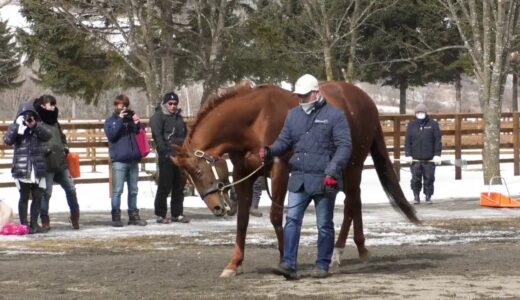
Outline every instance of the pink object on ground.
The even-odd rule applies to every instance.
[[[5,225],[0,232],[0,235],[24,235],[28,234],[29,231],[27,226],[26,225],[16,224],[11,223],[6,225]]]

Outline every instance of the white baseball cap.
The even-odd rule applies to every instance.
[[[306,74],[302,76],[296,81],[295,86],[294,93],[300,95],[305,95],[311,92],[312,91],[318,91],[319,89],[319,84],[317,79],[313,76],[309,74]]]

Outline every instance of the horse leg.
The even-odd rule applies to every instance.
[[[283,237],[283,212],[285,196],[287,191],[287,187],[289,172],[287,166],[285,162],[280,161],[273,166],[271,174],[271,183],[272,201],[270,213],[270,219],[275,231],[278,243],[278,248],[280,256],[278,261],[281,262],[283,255],[284,244]]]
[[[340,263],[341,256],[345,247],[346,242],[352,221],[354,224],[354,241],[357,247],[359,256],[362,259],[367,258],[370,254],[365,245],[365,239],[363,231],[361,208],[360,188],[362,168],[348,169],[344,175],[344,191],[346,195],[344,210],[344,219],[336,242],[331,265],[339,265]]]
[[[236,185],[236,189],[238,201],[237,228],[235,243],[231,259],[219,277],[224,278],[234,277],[237,273],[238,268],[240,267],[243,261],[244,257],[245,242],[249,218],[249,212],[252,196],[252,181],[248,180]]]

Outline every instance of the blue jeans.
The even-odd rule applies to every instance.
[[[138,162],[132,163],[112,162],[112,211],[120,209],[121,196],[122,192],[123,194],[124,184],[126,180],[128,191],[128,210],[133,210],[137,209],[138,180]]]
[[[299,243],[300,239],[301,229],[304,214],[311,200],[314,200],[317,222],[318,234],[316,267],[323,270],[328,270],[333,252],[335,234],[334,229],[333,216],[336,193],[321,194],[312,196],[304,192],[289,192],[288,199],[288,210],[286,218],[286,223],[284,229],[284,253],[281,264],[285,267],[296,270]]]
[[[53,183],[58,183],[62,187],[65,192],[67,201],[71,214],[78,213],[79,211],[79,206],[75,186],[68,169],[63,169],[65,170],[54,172],[48,172],[46,175],[46,189],[42,196],[40,212],[41,217],[48,217],[49,206],[49,202],[52,195],[53,187]]]

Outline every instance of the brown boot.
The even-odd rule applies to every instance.
[[[73,228],[77,230],[78,229],[80,228],[79,221],[80,216],[80,212],[79,211],[77,212],[71,213],[70,220],[71,223]]]
[[[42,228],[46,229],[44,230],[48,230],[52,229],[50,227],[50,220],[49,216],[41,216],[40,219],[41,217]]]

